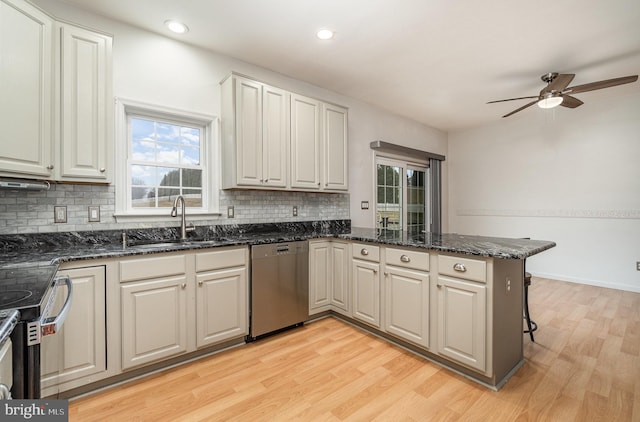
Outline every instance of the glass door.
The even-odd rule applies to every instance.
[[[419,234],[425,232],[427,220],[426,207],[426,191],[427,187],[426,182],[426,169],[412,168],[408,168],[406,172],[406,231],[411,235]]]
[[[377,189],[376,212],[376,228],[382,233],[393,231],[406,231],[412,235],[423,233],[426,229],[428,223],[427,202],[427,193],[428,167],[379,157],[377,161]]]

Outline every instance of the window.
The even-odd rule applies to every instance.
[[[217,140],[213,131],[215,118],[192,113],[128,101],[118,100],[118,158],[123,157],[117,165],[118,170],[116,212],[116,218],[139,217],[168,216],[176,196],[183,195],[190,214],[218,214],[218,185],[213,168],[217,166]]]

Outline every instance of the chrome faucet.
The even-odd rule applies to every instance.
[[[186,233],[195,230],[195,226],[187,227],[186,224],[185,201],[183,195],[178,195],[174,201],[173,207],[170,213],[171,217],[177,217],[177,207],[179,202],[181,202],[181,235],[180,240],[182,241],[187,240]]]

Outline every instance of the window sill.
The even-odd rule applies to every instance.
[[[148,213],[132,214],[118,213],[113,215],[117,223],[126,223],[149,222],[175,222],[180,215],[176,218],[170,216],[168,212],[166,213]],[[193,221],[218,219],[223,215],[219,212],[188,212],[185,214],[188,221]]]

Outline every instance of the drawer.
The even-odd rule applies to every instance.
[[[363,244],[355,243],[351,246],[353,247],[352,252],[353,258],[376,262],[379,262],[380,258],[380,247],[374,245],[368,244]]]
[[[223,249],[200,253],[196,254],[196,272],[200,272],[233,267],[246,266],[247,262],[247,256],[246,254],[247,248],[243,248]]]
[[[395,266],[408,268],[425,271],[429,271],[429,254],[425,252],[421,252],[412,250],[408,250],[391,248],[385,248],[385,264]]]
[[[455,256],[439,255],[438,258],[438,273],[472,281],[482,282],[486,282],[486,261],[482,260],[465,258]]]
[[[163,256],[129,260],[120,262],[120,282],[126,282],[139,280],[159,278],[182,274],[186,273],[186,259],[184,255],[168,256]]]

